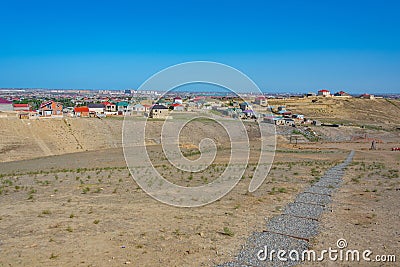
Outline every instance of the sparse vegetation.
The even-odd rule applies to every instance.
[[[224,227],[223,230],[222,234],[232,237],[234,236],[234,232],[228,227]]]

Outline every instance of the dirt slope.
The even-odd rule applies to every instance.
[[[371,100],[367,99],[360,99],[352,98],[348,99],[326,98],[314,98],[275,100],[269,100],[268,103],[273,106],[286,105],[287,109],[295,113],[300,113],[311,119],[318,119],[323,121],[358,125],[377,126],[381,126],[388,129],[395,128],[400,126],[400,118],[398,114],[400,111],[400,101],[398,100],[375,99]],[[311,101],[316,100],[315,104]]]
[[[105,119],[101,120],[92,118],[58,119],[22,120],[11,117],[0,118],[0,134],[1,138],[0,145],[0,161],[9,161],[60,154],[102,149],[120,147],[121,145],[121,134],[122,120],[110,119]]]

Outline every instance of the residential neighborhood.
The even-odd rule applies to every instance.
[[[10,115],[14,114],[21,119],[62,118],[66,117],[85,118],[100,118],[128,116],[142,116],[152,119],[158,119],[173,118],[174,112],[209,112],[222,116],[243,120],[256,120],[281,126],[312,125],[322,125],[319,121],[306,117],[302,114],[294,113],[285,105],[271,106],[266,101],[276,100],[289,101],[293,99],[311,99],[311,104],[318,104],[319,99],[341,99],[356,98],[372,100],[380,97],[365,93],[354,97],[342,90],[334,93],[327,89],[319,90],[315,93],[311,92],[306,94],[293,96],[248,94],[242,95],[205,95],[186,92],[175,93],[169,92],[164,95],[155,91],[139,91],[131,90],[115,91],[101,90],[97,91],[85,90],[7,90],[1,89],[0,94],[0,112],[6,112]]]

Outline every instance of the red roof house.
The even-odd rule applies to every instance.
[[[13,107],[14,111],[30,111],[31,108],[29,104],[13,104]]]
[[[81,107],[76,107],[74,108],[74,112],[75,116],[80,117],[89,117],[89,108],[87,106],[83,106]]]
[[[174,103],[182,104],[183,102],[182,98],[180,97],[177,97],[173,98],[173,100]]]
[[[184,111],[184,106],[181,104],[177,103],[173,103],[170,107],[170,109],[177,111]]]
[[[323,89],[321,90],[319,90],[318,93],[319,96],[330,96],[331,95],[329,90]]]
[[[105,111],[108,112],[116,112],[117,110],[116,104],[106,101],[101,103],[105,106]]]

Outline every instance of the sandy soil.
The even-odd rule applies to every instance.
[[[263,228],[264,218],[280,212],[280,208],[290,201],[299,190],[310,182],[313,167],[321,172],[345,156],[342,152],[326,153],[307,153],[306,158],[298,153],[284,153],[277,155],[276,162],[269,181],[253,194],[247,194],[247,186],[250,179],[246,178],[230,193],[219,201],[201,208],[187,209],[171,207],[160,203],[147,196],[134,182],[122,161],[116,164],[116,158],[110,161],[109,156],[120,154],[119,159],[123,160],[121,151],[105,150],[104,151],[86,152],[51,157],[51,162],[45,163],[47,158],[22,161],[15,164],[3,163],[8,168],[1,168],[3,185],[2,190],[0,216],[1,264],[6,265],[82,265],[91,266],[118,265],[129,262],[136,265],[155,266],[213,265],[228,260],[237,250],[251,232]],[[232,231],[232,237],[223,232],[226,227]],[[292,156],[290,161],[285,161],[288,155]],[[77,162],[77,158],[88,159]],[[39,164],[40,168],[31,168]]]
[[[350,247],[371,249],[378,254],[399,254],[399,172],[400,152],[390,152],[391,147],[400,145],[399,133],[391,130],[384,131],[368,129],[368,133],[383,140],[376,151],[369,151],[370,141],[324,142],[293,145],[288,143],[286,138],[280,137],[274,163],[266,182],[255,192],[250,194],[247,190],[256,162],[258,139],[257,131],[249,125],[247,130],[250,134],[253,153],[248,167],[240,183],[228,194],[218,201],[200,208],[177,208],[162,204],[145,194],[133,180],[126,166],[121,147],[121,120],[75,119],[52,121],[20,121],[13,118],[0,118],[1,130],[0,194],[0,266],[119,266],[126,263],[135,266],[210,266],[229,261],[234,257],[251,233],[265,229],[265,219],[281,213],[283,207],[326,170],[344,159],[350,150],[356,150],[354,162],[347,170],[344,178],[346,182],[335,195],[331,213],[326,213],[321,220],[322,233],[313,240],[313,248],[320,249],[335,245],[338,238],[346,238]],[[228,156],[225,139],[217,127],[210,127],[216,131],[211,133],[222,149],[213,165],[202,174],[190,176],[174,169],[160,157],[161,147],[155,139],[149,146],[156,167],[173,181],[185,185],[194,186],[206,183],[223,170]],[[198,130],[193,138],[193,128],[188,127],[183,133],[183,152],[189,153],[197,150],[196,143],[198,137],[207,134]],[[336,129],[331,132],[325,129],[327,135],[339,135]]]
[[[400,250],[400,229],[399,225],[400,217],[400,180],[399,176],[400,168],[400,153],[387,151],[388,145],[382,145],[381,149],[386,151],[375,151],[359,150],[355,155],[353,163],[348,167],[344,177],[345,182],[341,189],[334,196],[334,202],[332,206],[332,212],[323,214],[321,232],[313,241],[312,249],[320,251],[329,247],[336,248],[336,241],[342,238],[346,240],[348,245],[346,249],[357,249],[361,251],[368,249],[374,252],[370,258],[374,259],[375,255],[395,255],[398,262]],[[343,266],[355,265],[360,266],[398,266],[398,263],[388,263],[374,262],[370,263],[362,262],[356,263],[341,262]],[[323,266],[337,266],[337,262],[325,261]],[[314,263],[307,266],[314,266]]]

